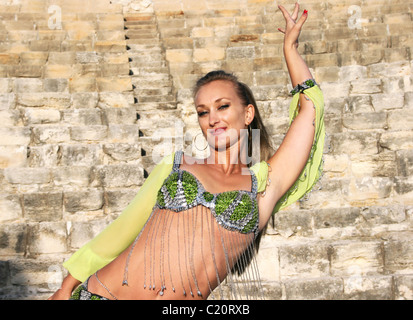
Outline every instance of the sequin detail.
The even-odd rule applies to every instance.
[[[159,208],[172,210],[178,212],[192,208],[200,204],[210,209],[219,224],[225,228],[243,233],[249,233],[254,232],[257,236],[259,222],[257,196],[257,180],[255,174],[251,171],[252,186],[251,191],[243,190],[230,191],[214,194],[207,191],[199,180],[190,172],[180,169],[179,166],[183,152],[178,150],[175,157],[174,166],[171,174],[167,177],[158,193],[156,206]]]

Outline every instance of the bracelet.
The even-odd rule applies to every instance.
[[[310,88],[318,84],[316,82],[314,79],[309,79],[307,80],[306,80],[302,83],[297,85],[291,92],[290,90],[290,94],[294,96],[295,94],[299,92],[301,93],[305,90]]]

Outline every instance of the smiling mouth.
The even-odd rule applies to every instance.
[[[221,134],[225,132],[226,130],[226,128],[218,128],[216,129],[211,129],[210,132],[212,135],[216,136]]]

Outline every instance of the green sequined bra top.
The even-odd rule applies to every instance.
[[[165,181],[158,193],[156,206],[160,208],[172,210],[178,212],[191,208],[198,205],[202,205],[210,209],[217,222],[223,227],[229,230],[244,233],[254,233],[257,237],[258,231],[259,219],[257,197],[257,179],[254,173],[251,171],[252,186],[251,191],[242,190],[230,191],[214,194],[208,192],[197,178],[191,173],[187,171],[179,169],[183,151],[176,152],[172,171]]]

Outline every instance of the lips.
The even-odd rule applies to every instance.
[[[214,129],[211,129],[211,134],[215,136],[219,135],[225,132],[226,130],[226,128],[218,128]]]

